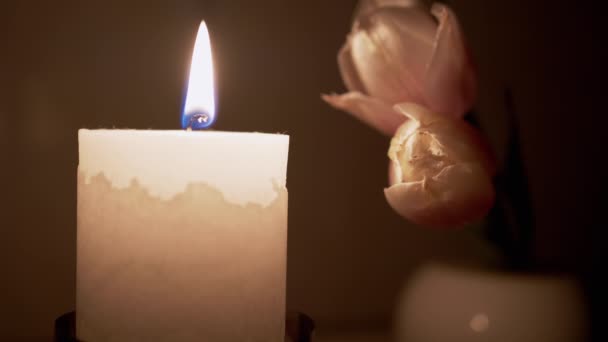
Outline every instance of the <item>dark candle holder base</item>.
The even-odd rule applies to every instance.
[[[286,331],[285,342],[308,342],[312,341],[312,333],[314,329],[314,323],[311,318],[301,313],[291,312],[287,313],[286,322]],[[55,323],[54,342],[84,342],[77,340],[75,332],[75,321],[76,313],[73,311],[63,315],[56,319]]]

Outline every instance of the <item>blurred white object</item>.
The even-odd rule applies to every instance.
[[[424,267],[412,277],[403,292],[398,303],[395,324],[395,334],[397,342],[485,341],[500,342],[504,341],[531,342],[549,341],[554,342],[585,341],[588,333],[588,325],[582,289],[577,281],[568,276],[498,272],[438,264],[432,264]]]

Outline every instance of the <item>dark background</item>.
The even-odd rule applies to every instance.
[[[219,89],[218,130],[284,132],[291,136],[288,184],[290,195],[288,285],[288,307],[305,311],[317,320],[320,333],[349,329],[381,329],[388,328],[395,296],[416,265],[430,258],[468,258],[484,263],[496,254],[475,231],[434,231],[412,226],[393,213],[384,201],[388,140],[342,112],[331,109],[319,99],[320,92],[343,91],[335,56],[347,33],[355,0],[259,1],[148,0],[60,1],[0,1],[0,341],[49,341],[55,317],[74,308],[75,284],[75,207],[78,128],[102,128],[179,129],[179,108],[196,28],[202,18],[210,28]],[[548,269],[574,272],[587,281],[591,304],[599,310],[603,283],[599,282],[604,260],[604,187],[606,148],[606,110],[601,101],[606,83],[599,70],[604,57],[600,48],[605,42],[599,10],[589,2],[451,0],[451,4],[460,17],[478,67],[481,92],[477,106],[482,126],[502,159],[507,135],[503,95],[505,87],[512,87],[520,125],[520,136],[535,217],[534,263]],[[604,322],[600,315],[593,316],[598,327]]]

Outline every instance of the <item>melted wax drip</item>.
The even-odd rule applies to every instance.
[[[212,117],[208,114],[204,112],[195,112],[191,113],[185,113],[183,116],[182,125],[183,129],[192,130],[202,130],[210,127],[213,122]]]

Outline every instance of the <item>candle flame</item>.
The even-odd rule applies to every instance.
[[[182,128],[187,129],[203,129],[208,127],[215,121],[215,103],[214,82],[213,65],[211,47],[209,35],[207,27],[203,20],[200,25],[194,47],[184,107],[182,115]]]

